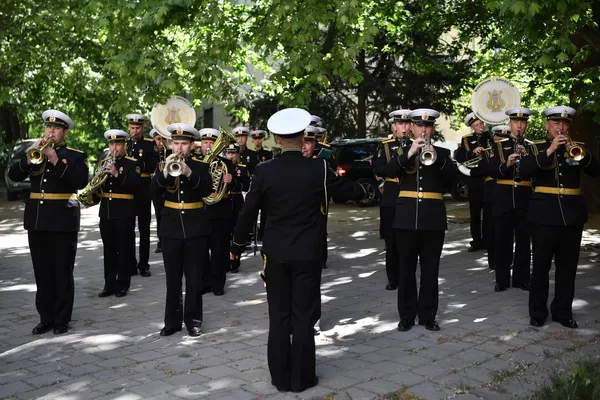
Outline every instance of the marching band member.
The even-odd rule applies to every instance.
[[[141,171],[135,159],[126,156],[126,141],[130,135],[121,130],[112,129],[105,132],[103,136],[107,139],[112,159],[105,159],[99,168],[103,168],[108,177],[102,186],[101,200],[99,211],[100,222],[99,226],[103,245],[105,286],[99,297],[107,297],[113,294],[117,297],[124,297],[129,289],[131,278],[130,263],[135,251],[135,216],[136,211],[134,196],[141,179],[140,175]]]
[[[257,162],[257,155],[254,150],[247,146],[247,142],[249,131],[248,127],[237,127],[232,130],[232,134],[236,137],[237,143],[238,141],[240,151],[239,154],[240,161],[239,162],[247,166],[249,173],[251,174],[255,165]]]
[[[138,190],[135,194],[135,201],[137,212],[138,229],[140,234],[139,255],[139,264],[134,253],[132,259],[132,264],[131,269],[132,275],[137,275],[139,270],[140,275],[144,277],[150,277],[149,264],[150,238],[151,208],[151,198],[149,191],[151,176],[155,169],[159,161],[159,155],[154,149],[153,139],[143,137],[144,122],[147,116],[140,114],[128,114],[126,117],[128,121],[128,129],[130,134],[130,138],[127,142],[127,155],[136,159],[141,170],[141,180],[138,186]]]
[[[580,179],[582,171],[591,176],[596,177],[600,176],[600,165],[582,143],[572,141],[568,135],[571,121],[576,113],[574,108],[563,106],[546,108],[541,114],[547,118],[545,125],[548,135],[545,139],[531,145],[531,153],[522,159],[521,174],[534,179],[535,185],[528,213],[528,221],[532,223],[533,265],[529,303],[530,324],[535,327],[543,326],[549,313],[547,305],[549,289],[549,273],[554,257],[555,265],[555,295],[551,305],[552,320],[567,328],[577,328],[578,324],[573,318],[572,305],[574,297],[575,283],[583,226],[587,221],[588,213],[585,200],[581,193]]]
[[[159,155],[159,161],[158,168],[162,171],[167,157],[172,154],[172,150],[167,147],[166,140],[156,129],[152,129],[149,134],[153,139],[155,143],[154,149]],[[155,194],[152,199],[152,202],[154,206],[156,222],[157,222],[157,237],[160,230],[161,218],[161,214],[164,203],[164,196],[159,194]],[[162,253],[162,245],[159,237],[157,244],[157,248],[155,249],[155,253]]]
[[[226,280],[226,272],[231,269],[229,257],[231,232],[232,204],[232,200],[229,196],[229,192],[241,192],[242,185],[233,174],[234,166],[232,162],[224,157],[218,156],[218,160],[222,161],[226,165],[228,173],[224,175],[223,181],[227,184],[227,194],[218,203],[210,205],[206,205],[206,212],[211,228],[209,239],[210,261],[205,263],[205,267],[203,271],[203,286],[202,293],[206,293],[212,290],[214,296],[220,296],[224,295],[224,288]],[[220,134],[219,130],[211,128],[204,128],[199,131],[201,138],[202,151],[204,156],[206,156]]]
[[[208,196],[212,190],[212,180],[208,170],[208,165],[191,157],[193,140],[199,138],[200,134],[192,125],[177,123],[166,127],[171,134],[173,154],[167,157],[163,170],[157,169],[152,179],[152,191],[162,193],[165,199],[159,236],[163,246],[163,258],[165,267],[167,286],[165,313],[165,325],[160,332],[160,336],[170,336],[182,329],[182,322],[186,324],[189,336],[199,336],[202,332],[201,326],[203,318],[201,289],[202,285],[202,268],[208,254],[208,238],[211,228],[202,198]],[[182,295],[182,276],[186,279],[185,302]]]
[[[29,245],[37,288],[35,304],[40,317],[40,323],[33,328],[32,334],[43,334],[52,329],[56,335],[68,332],[73,309],[74,289],[73,271],[77,247],[77,234],[80,228],[80,205],[76,197],[77,190],[86,187],[88,176],[88,169],[84,152],[66,147],[65,138],[68,132],[74,125],[70,117],[58,110],[47,110],[41,115],[44,122],[44,137],[36,142],[32,147],[36,152],[29,151],[18,163],[11,166],[8,172],[9,178],[14,181],[22,181],[29,177],[31,182],[31,193],[26,203],[24,215],[24,227],[28,232]]]
[[[527,108],[515,107],[504,112],[510,117],[509,125],[511,130],[510,138],[497,142],[494,151],[494,155],[490,161],[490,172],[496,180],[493,203],[496,283],[494,290],[498,292],[504,291],[511,286],[511,262],[513,262],[513,237],[515,244],[514,259],[512,275],[512,287],[528,291],[530,282],[530,236],[527,215],[529,201],[532,191],[532,181],[520,176],[520,159],[525,151],[525,143],[524,136],[527,130],[528,118],[533,112]]]
[[[230,192],[232,204],[231,233],[232,236],[236,225],[239,213],[240,212],[244,202],[244,197],[242,192],[248,192],[250,185],[250,177],[248,169],[246,165],[239,162],[240,152],[240,146],[236,143],[232,143],[227,147],[225,155],[234,165],[235,169],[233,174],[241,184],[241,190],[236,192]],[[235,273],[239,272],[240,262],[239,258],[231,261],[231,272]]]
[[[315,343],[312,329],[320,313],[320,283],[326,219],[328,202],[327,193],[339,198],[358,199],[366,197],[365,191],[358,183],[340,180],[323,159],[304,159],[301,152],[304,132],[310,121],[310,113],[300,109],[287,109],[278,112],[269,119],[268,126],[282,149],[282,154],[277,158],[256,166],[250,190],[238,219],[231,251],[231,259],[236,258],[244,251],[251,227],[260,209],[267,214],[268,225],[265,230],[264,247],[266,285],[269,315],[268,362],[273,384],[278,390],[300,392],[316,385],[318,381],[315,371]]]
[[[379,146],[373,165],[375,175],[385,180],[384,183],[380,206],[380,232],[385,241],[386,254],[385,257],[386,271],[388,282],[385,287],[386,290],[396,290],[398,286],[398,254],[394,237],[394,231],[393,226],[399,189],[398,178],[394,178],[388,177],[386,172],[388,163],[397,157],[398,151],[402,144],[408,142],[411,128],[411,121],[409,117],[411,110],[405,109],[390,112],[389,117],[393,119],[391,127],[392,133],[392,138],[383,140]]]
[[[440,113],[431,109],[418,109],[410,112],[409,117],[413,124],[414,141],[408,141],[398,149],[398,156],[388,163],[387,176],[399,178],[399,193],[396,204],[397,208],[393,225],[399,264],[398,287],[398,308],[400,319],[398,331],[409,331],[413,326],[418,315],[420,325],[424,325],[427,330],[436,331],[440,329],[435,319],[438,307],[438,278],[440,259],[447,226],[446,210],[443,200],[443,195],[451,185],[455,174],[455,169],[447,149],[431,145],[431,136],[434,131],[434,124]],[[421,266],[420,289],[417,294],[416,273],[417,255]]]
[[[271,150],[266,149],[262,146],[265,136],[265,130],[256,130],[251,132],[251,137],[253,141],[255,147],[256,157],[252,169],[252,173],[257,164],[269,160],[273,158],[273,154]],[[258,234],[257,240],[261,241],[264,235],[264,230],[266,223],[265,216],[262,212],[260,218],[260,223],[258,227]]]
[[[482,225],[481,215],[484,201],[484,180],[480,177],[473,177],[467,178],[468,197],[470,216],[470,228],[472,239],[468,252],[473,252],[485,248],[486,239]],[[483,151],[491,145],[491,139],[486,131],[485,123],[476,116],[474,112],[470,112],[465,119],[465,125],[472,129],[474,133],[463,135],[461,144],[455,152],[455,158],[458,163],[462,163],[477,157]],[[485,217],[482,224],[486,224]]]

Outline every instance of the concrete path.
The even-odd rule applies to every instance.
[[[34,304],[36,288],[28,250],[26,233],[22,228],[22,202],[0,202],[0,320],[0,399],[226,399],[290,399],[294,398],[371,399],[402,390],[410,398],[503,399],[525,397],[552,375],[570,369],[574,359],[600,356],[600,272],[598,257],[589,244],[599,242],[599,232],[586,232],[576,285],[575,315],[581,329],[570,331],[553,322],[538,330],[528,326],[527,293],[517,289],[493,293],[494,275],[487,268],[485,253],[468,253],[468,223],[462,218],[451,218],[440,270],[440,306],[437,318],[443,330],[432,334],[419,325],[405,333],[397,331],[396,293],[383,290],[386,282],[382,242],[378,234],[378,208],[362,209],[350,204],[331,206],[328,269],[324,271],[322,290],[322,333],[317,338],[317,369],[320,385],[301,394],[279,393],[271,386],[266,357],[268,320],[265,289],[257,274],[263,266],[259,256],[244,258],[240,274],[228,275],[225,296],[204,295],[204,334],[196,339],[180,333],[164,339],[157,334],[163,325],[165,279],[161,256],[151,253],[151,278],[134,277],[128,297],[99,299],[97,295],[103,286],[102,246],[98,230],[97,207],[84,211],[75,271],[76,287],[72,329],[68,335],[30,335],[38,319]],[[448,209],[462,209],[466,204],[448,202]]]

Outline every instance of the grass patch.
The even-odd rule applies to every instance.
[[[401,390],[385,395],[381,397],[381,400],[421,400],[421,398],[413,394],[407,392],[407,388],[403,387]]]
[[[509,368],[500,370],[494,372],[492,376],[492,382],[491,380],[492,385],[497,385],[524,371],[529,367],[530,363],[522,363],[517,365],[513,368]]]
[[[471,389],[472,388],[468,385],[462,382],[454,389],[454,393],[458,395],[459,394],[464,394],[468,393]]]
[[[170,377],[177,375],[177,373],[175,371],[165,367],[160,370],[166,375]]]
[[[335,400],[336,392],[331,392],[321,398],[321,400]]]
[[[550,384],[535,393],[529,398],[532,400],[551,400],[558,399],[581,400],[600,400],[600,360],[585,360],[577,362],[576,367],[571,373],[559,375],[553,374],[550,378]]]

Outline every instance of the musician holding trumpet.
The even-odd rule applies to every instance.
[[[165,311],[165,325],[160,332],[160,336],[170,336],[182,329],[182,322],[186,324],[189,336],[199,336],[202,332],[201,327],[203,318],[201,289],[202,269],[208,250],[208,236],[211,231],[203,198],[211,193],[212,183],[207,164],[191,157],[193,141],[201,136],[193,126],[181,122],[166,127],[172,138],[172,154],[167,157],[163,169],[157,168],[151,182],[151,194],[164,194],[164,205],[159,235],[163,248],[162,253],[166,272],[167,288]],[[185,302],[182,295],[182,276],[186,278]]]
[[[134,195],[141,181],[141,169],[137,164],[137,160],[126,156],[126,141],[131,137],[127,132],[117,129],[112,129],[104,132],[104,137],[108,141],[110,156],[102,161],[95,175],[105,174],[106,178],[100,189],[99,195],[101,199],[99,211],[100,222],[99,226],[103,245],[105,286],[98,296],[102,298],[114,295],[118,297],[126,296],[131,280],[130,263],[135,251],[135,225],[136,207],[134,199]]]
[[[86,156],[83,152],[66,147],[65,140],[68,130],[74,127],[72,119],[62,112],[55,110],[47,110],[42,115],[44,123],[44,138],[37,141],[18,164],[11,166],[8,172],[10,180],[22,181],[29,177],[31,182],[31,193],[26,203],[24,215],[24,227],[28,232],[29,245],[37,288],[35,304],[40,317],[40,323],[34,327],[32,334],[43,334],[53,328],[55,335],[68,332],[73,309],[74,289],[73,271],[77,246],[77,234],[80,228],[80,206],[75,193],[86,186],[88,175]]]
[[[528,214],[528,221],[532,223],[533,265],[529,303],[530,324],[535,327],[542,327],[549,314],[547,305],[549,289],[549,273],[554,257],[555,265],[555,295],[550,307],[552,320],[567,328],[577,328],[578,324],[573,318],[572,307],[583,226],[587,221],[588,214],[585,200],[581,192],[580,180],[582,171],[591,176],[596,177],[600,176],[600,165],[586,149],[583,143],[575,142],[568,136],[571,121],[576,113],[575,109],[565,106],[557,106],[545,109],[542,114],[547,120],[545,124],[548,134],[546,139],[532,144],[530,154],[522,159],[521,175],[534,179],[535,185]]]

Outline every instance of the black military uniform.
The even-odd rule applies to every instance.
[[[256,152],[252,149],[248,148],[246,144],[242,146],[240,143],[240,163],[246,165],[250,175],[252,174],[254,166],[257,164],[257,157]],[[232,130],[232,134],[234,134],[236,138],[243,136],[248,137],[249,133],[249,129],[245,127],[237,127]]]
[[[527,215],[532,189],[532,181],[520,176],[519,169],[516,165],[507,168],[508,157],[515,152],[515,141],[512,137],[495,143],[494,155],[490,161],[490,174],[496,181],[493,204],[496,280],[495,291],[503,291],[511,286],[511,263],[513,264],[512,277],[512,287],[529,290],[530,278],[530,235]],[[514,108],[506,111],[511,119],[527,119],[532,112],[525,108]],[[513,237],[515,242],[514,261],[513,258]]]
[[[153,139],[141,137],[137,138],[132,137],[127,141],[128,149],[128,156],[136,159],[141,170],[141,181],[135,194],[135,201],[137,213],[138,227],[140,236],[139,255],[139,262],[133,254],[131,269],[132,275],[137,275],[138,269],[141,276],[148,277],[151,275],[149,268],[150,236],[151,210],[152,198],[149,193],[149,187],[152,175],[159,161],[159,156],[154,147],[154,143]],[[146,117],[139,114],[127,114],[128,124],[135,125],[143,125]]]
[[[472,240],[470,244],[469,253],[480,249],[484,249],[487,239],[484,234],[485,230],[482,230],[482,220],[481,215],[484,205],[484,179],[481,177],[471,177],[466,179],[467,186],[470,216],[470,229]],[[487,131],[481,134],[476,133],[464,135],[462,139],[461,144],[455,152],[455,158],[458,163],[463,163],[478,156],[472,151],[479,147],[487,148],[491,143],[491,139]],[[474,122],[479,120],[472,111],[466,118],[465,124],[470,127]],[[483,226],[485,226],[486,222],[484,217]]]
[[[399,191],[398,177],[387,177],[387,165],[392,159],[396,159],[398,154],[398,150],[407,139],[399,139],[394,137],[382,140],[378,148],[373,165],[375,175],[384,179],[383,190],[380,202],[380,234],[384,237],[386,252],[385,259],[386,271],[388,282],[386,285],[386,290],[395,290],[398,286],[398,253],[393,228],[396,209],[396,203]],[[410,122],[409,116],[411,109],[393,111],[390,115],[393,119],[392,124],[397,121],[400,122]]]
[[[29,164],[24,156],[19,163],[11,166],[8,173],[10,179],[14,181],[22,181],[29,177],[31,182],[31,194],[26,203],[24,215],[24,227],[28,232],[29,245],[37,287],[35,306],[40,316],[40,323],[33,329],[33,334],[42,334],[54,327],[54,333],[58,334],[67,332],[73,309],[74,289],[73,271],[77,246],[77,233],[80,228],[80,205],[76,197],[77,190],[86,187],[88,176],[86,156],[83,152],[66,147],[64,141],[54,145],[58,160],[54,166],[46,157],[39,165]],[[73,121],[65,114],[55,110],[49,110],[42,113],[46,126],[59,126],[69,129],[73,128]]]
[[[212,290],[213,294],[219,296],[223,295],[227,271],[230,270],[230,262],[229,257],[231,233],[231,222],[233,206],[230,196],[231,192],[242,192],[242,185],[234,172],[235,168],[231,161],[218,155],[214,162],[220,162],[227,168],[227,172],[232,175],[232,182],[227,185],[226,192],[222,199],[217,204],[206,205],[206,213],[211,226],[211,232],[209,238],[210,260],[204,263],[205,267],[203,271],[203,282],[204,286],[201,292],[206,293]],[[209,139],[216,140],[219,135],[219,131],[211,128],[205,128],[199,131],[203,140]]]
[[[244,197],[242,192],[247,192],[250,187],[250,177],[248,169],[246,165],[235,162],[233,175],[234,175],[241,185],[241,191],[233,191],[229,193],[231,199],[232,205],[231,230],[230,231],[232,237],[236,225],[239,213],[241,211],[244,201]],[[235,259],[230,261],[231,272],[236,273],[239,271],[240,263],[240,259]],[[239,153],[239,145],[236,143],[230,145],[226,150],[227,153]]]
[[[99,211],[100,222],[99,226],[103,244],[104,266],[104,277],[105,283],[104,288],[98,297],[106,297],[114,294],[118,297],[124,297],[129,289],[131,280],[130,265],[132,255],[135,251],[134,241],[135,235],[135,207],[134,196],[140,181],[140,170],[135,159],[121,156],[113,161],[118,174],[115,178],[110,173],[101,188],[101,201]],[[129,134],[121,130],[114,129],[106,132],[104,136],[110,142],[124,142],[129,138]]]
[[[565,327],[577,328],[577,323],[573,320],[572,305],[574,295],[575,283],[583,226],[587,221],[588,213],[585,200],[581,193],[580,185],[581,171],[593,177],[600,177],[600,165],[587,150],[583,159],[576,161],[568,157],[566,149],[563,145],[548,157],[547,150],[552,142],[552,137],[532,144],[530,154],[522,159],[521,171],[523,175],[533,179],[535,183],[535,189],[530,201],[528,221],[532,223],[533,263],[529,301],[529,312],[532,325],[537,327],[543,325],[548,315],[549,272],[554,258],[556,268],[555,287],[555,295],[551,305],[552,320],[559,322]],[[575,113],[574,108],[558,106],[547,109],[541,114],[552,120],[570,122]],[[584,148],[584,143],[573,142]]]
[[[203,318],[201,289],[202,285],[202,271],[208,249],[208,236],[211,230],[203,198],[212,192],[212,183],[207,164],[195,158],[188,157],[185,162],[192,171],[189,177],[182,174],[174,178],[157,169],[153,177],[151,186],[152,192],[162,193],[165,199],[159,236],[163,245],[162,253],[164,262],[167,282],[167,290],[165,312],[165,327],[160,331],[160,336],[169,336],[181,330],[182,320],[186,325],[190,336],[197,336],[201,334],[201,327]],[[167,126],[174,140],[190,140],[199,137],[198,131],[189,125],[180,123]],[[185,303],[182,297],[182,276],[186,278]]]
[[[235,232],[232,253],[238,255],[243,252],[252,225],[260,208],[267,214],[268,225],[265,230],[264,245],[266,286],[270,317],[268,347],[268,362],[273,384],[280,390],[299,392],[316,385],[318,380],[315,374],[315,349],[313,327],[320,312],[320,287],[322,247],[326,244],[321,240],[325,235],[325,218],[328,202],[326,192],[339,198],[360,199],[365,196],[364,191],[358,183],[340,180],[322,159],[304,159],[299,149],[284,150],[279,157],[256,166],[251,187],[239,217]],[[309,114],[299,109],[286,109],[272,116],[268,124],[270,131],[281,136],[300,136],[309,123]]]
[[[164,196],[156,192],[152,197],[152,201],[154,208],[155,212],[155,216],[157,224],[157,237],[160,230],[161,220],[161,213],[164,206]],[[154,149],[159,155],[159,163],[157,169],[161,171],[167,157],[172,154],[172,150],[166,147],[166,143],[163,148],[159,148],[159,147],[155,145]],[[158,253],[162,252],[162,244],[159,237],[157,244],[157,247],[154,253]],[[153,128],[150,133],[153,138],[160,133]]]
[[[397,158],[390,161],[386,175],[390,177],[399,177],[399,196],[396,202],[395,220],[393,225],[399,264],[398,287],[398,309],[400,317],[399,330],[404,331],[411,329],[418,315],[420,324],[430,330],[440,330],[435,320],[438,306],[438,278],[440,259],[447,226],[446,211],[442,196],[451,185],[455,175],[455,169],[447,149],[434,146],[438,159],[431,165],[424,165],[420,160],[420,153],[408,158],[408,153],[413,143],[409,140],[405,146],[399,148]],[[415,125],[433,125],[440,113],[430,109],[419,109],[411,112],[409,116]],[[420,290],[417,295],[416,270],[418,256],[421,268]],[[419,136],[415,131],[415,138]]]
[[[259,164],[273,158],[273,152],[262,147],[254,149],[255,155],[254,165],[252,170]],[[264,229],[266,225],[266,217],[265,213],[261,213],[260,219],[260,223],[258,227],[258,241],[262,240],[264,233]],[[265,136],[265,130],[257,130],[251,132],[251,139],[264,138]],[[250,172],[253,173],[253,171]]]

